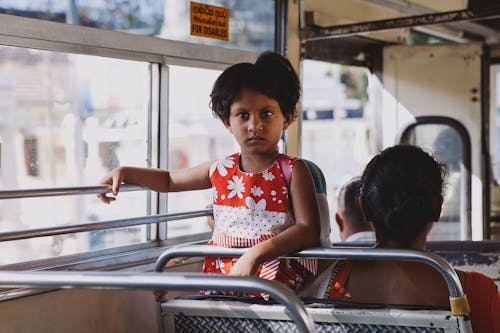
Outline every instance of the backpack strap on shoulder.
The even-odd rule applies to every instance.
[[[321,230],[320,245],[327,247],[331,245],[330,236],[331,227],[330,222],[327,196],[327,191],[325,178],[320,168],[311,161],[303,159],[309,169],[312,176],[315,188],[320,214]],[[292,174],[289,155],[279,154],[277,160],[281,169],[286,185],[289,194],[289,198],[291,198],[291,193],[290,188]],[[292,201],[290,199],[290,211],[293,215]]]
[[[286,185],[288,190],[290,190],[291,178],[291,169],[288,156],[284,154],[279,154],[277,159],[284,177]]]

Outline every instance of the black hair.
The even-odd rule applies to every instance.
[[[342,186],[339,192],[339,205],[341,205],[343,209],[343,214],[347,217],[349,222],[358,222],[358,224],[365,224],[363,214],[359,205],[359,200],[361,184],[361,179],[358,177],[352,179],[346,183]]]
[[[362,202],[362,207],[365,218],[373,224],[378,242],[388,240],[401,244],[404,248],[412,243],[427,224],[439,219],[441,201],[446,170],[435,158],[420,148],[415,146],[398,145],[386,149],[372,159],[365,168],[362,177],[362,184],[360,193]]]
[[[230,107],[243,89],[248,89],[256,91],[265,95],[277,101],[284,116],[288,119],[294,119],[296,115],[296,105],[300,97],[301,91],[299,78],[288,59],[277,53],[273,52],[264,52],[258,58],[254,64],[248,63],[240,63],[232,66],[225,70],[217,79],[210,95],[211,99],[210,106],[215,116],[223,120],[229,119]]]

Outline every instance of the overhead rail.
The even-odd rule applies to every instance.
[[[208,289],[244,292],[256,292],[267,293],[274,299],[288,308],[291,318],[295,321],[300,332],[309,333],[315,332],[313,320],[307,312],[304,306],[297,296],[290,290],[276,282],[260,279],[256,277],[230,277],[222,275],[209,275],[201,273],[143,273],[107,272],[36,272],[0,271],[0,286],[5,287],[53,287],[66,288],[118,289],[183,290],[193,290]]]
[[[467,9],[410,16],[381,20],[377,20],[365,22],[332,26],[328,27],[310,26],[304,27],[301,31],[301,41],[305,42],[307,41],[343,37],[357,35],[371,32],[433,24],[439,24],[449,22],[482,20],[496,18],[500,17],[500,4],[493,2],[484,8],[471,9]]]
[[[371,248],[348,248],[337,247],[333,248],[316,248],[302,251],[282,257],[291,258],[343,259],[362,260],[403,261],[422,262],[433,267],[442,275],[446,282],[449,290],[450,297],[460,299],[464,297],[464,293],[459,279],[457,274],[447,261],[437,255],[428,252],[412,250],[403,250]],[[178,245],[165,250],[159,257],[156,262],[155,267],[155,272],[161,272],[169,260],[178,257],[193,257],[198,256],[209,257],[218,256],[223,257],[240,256],[244,254],[246,250],[245,248],[228,248],[206,245]]]
[[[407,15],[418,15],[427,14],[433,11],[431,8],[414,3],[410,3],[405,0],[363,0],[367,2],[396,10]],[[443,25],[455,31],[463,31],[486,38],[497,38],[497,33],[494,29],[472,22],[464,21],[446,23]],[[422,29],[424,33],[435,34],[438,38],[440,34],[436,34],[436,31]],[[452,40],[451,36],[446,37],[442,37]],[[457,38],[458,41],[461,38]]]

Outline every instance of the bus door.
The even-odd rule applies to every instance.
[[[456,239],[465,240],[469,239],[478,240],[483,239],[483,192],[481,130],[482,126],[481,87],[481,58],[483,50],[480,44],[466,45],[387,46],[383,53],[383,70],[382,101],[379,113],[383,147],[393,145],[395,136],[398,142],[417,144],[432,152],[448,169],[447,187],[441,223],[437,223],[429,239],[439,240]]]

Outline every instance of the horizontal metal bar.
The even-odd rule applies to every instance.
[[[444,278],[447,284],[449,291],[451,297],[460,297],[464,295],[460,281],[457,274],[447,261],[435,254],[422,251],[398,249],[364,248],[334,247],[336,248],[315,248],[288,255],[282,257],[292,258],[342,259],[361,260],[369,259],[374,260],[390,261],[394,260],[399,261],[406,261],[421,262],[429,265],[435,268]],[[219,256],[223,257],[232,256],[240,256],[246,252],[247,248],[228,248],[206,245],[191,245],[187,246],[179,245],[168,249],[160,255],[156,262],[155,267],[155,272],[161,272],[169,260],[175,257],[212,256]]]
[[[255,52],[228,48],[217,46],[210,46],[180,41],[170,40],[156,37],[135,35],[130,33],[90,27],[81,26],[4,14],[0,14],[0,40],[7,45],[36,48],[58,51],[100,55],[100,56],[113,57],[142,61],[159,62],[163,56],[178,60],[178,65],[185,61],[196,60],[206,68],[225,68],[229,65],[239,62],[253,62],[259,54]]]
[[[107,193],[112,193],[111,189],[106,185],[99,185],[95,186],[66,187],[43,188],[35,189],[26,189],[14,190],[0,191],[0,199],[16,199],[21,198],[44,197],[53,196],[76,195],[90,194]],[[147,190],[146,188],[137,185],[125,184],[120,185],[120,192]]]
[[[0,233],[0,242],[32,238],[58,235],[81,232],[85,232],[97,230],[103,230],[117,228],[134,226],[146,224],[150,224],[200,217],[207,216],[212,213],[212,209],[204,209],[195,211],[183,212],[131,218],[106,221],[80,224],[42,228],[8,232]]]
[[[0,285],[7,287],[45,287],[111,289],[141,289],[162,290],[166,289],[175,290],[194,290],[205,289],[244,292],[260,292],[269,294],[277,301],[283,304],[290,312],[291,318],[295,321],[300,332],[315,332],[313,320],[307,312],[304,306],[295,294],[290,290],[276,282],[260,279],[256,277],[229,277],[221,275],[213,275],[197,273],[139,273],[111,272],[36,272],[0,271]]]
[[[322,39],[343,37],[378,31],[401,28],[443,23],[457,21],[473,20],[493,18],[500,16],[499,8],[492,8],[495,9],[481,12],[474,12],[468,9],[436,13],[417,15],[383,20],[379,20],[349,24],[326,27],[307,27],[302,30],[301,35],[301,41],[306,41]]]

